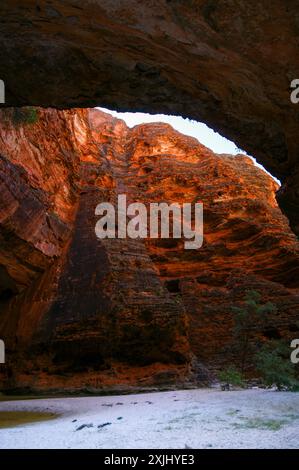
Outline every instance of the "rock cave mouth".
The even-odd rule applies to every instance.
[[[287,338],[293,335],[288,325],[295,325],[298,308],[298,257],[298,244],[275,200],[277,185],[270,176],[252,163],[248,156],[215,153],[197,140],[162,122],[129,127],[122,121],[100,110],[80,108],[61,111],[53,108],[37,108],[37,113],[29,113],[30,121],[23,120],[27,113],[16,113],[22,122],[1,118],[0,160],[1,196],[4,208],[0,234],[3,240],[1,254],[5,267],[0,273],[3,296],[11,295],[16,285],[21,293],[4,302],[0,317],[0,336],[4,337],[11,364],[4,377],[7,390],[25,386],[23,371],[34,371],[25,378],[28,387],[40,389],[55,385],[59,390],[81,389],[86,381],[94,389],[107,389],[111,387],[161,384],[208,383],[208,368],[219,368],[223,360],[222,351],[231,344],[230,319],[231,303],[239,305],[248,289],[260,290],[264,299],[278,304],[281,314],[271,318],[266,334],[273,336],[273,332]],[[99,242],[95,236],[95,209],[99,202],[116,201],[117,195],[126,191],[131,201],[157,202],[166,201],[189,202],[200,198],[206,207],[206,243],[197,253],[189,253],[182,249],[182,244],[169,239],[138,241],[132,239]],[[189,368],[192,353],[203,369]],[[73,358],[83,356],[83,363],[75,364]],[[20,348],[25,362],[17,361]]]
[[[1,46],[0,76],[5,84],[6,97],[5,106],[39,106],[60,109],[100,106],[113,109],[159,112],[184,116],[204,122],[237,143],[281,181],[282,185],[277,195],[277,200],[294,233],[299,234],[298,157],[298,108],[291,100],[291,83],[296,78],[298,67],[298,39],[297,8],[294,2],[286,7],[284,0],[277,0],[270,13],[266,0],[260,1],[258,13],[255,6],[243,0],[216,2],[208,0],[187,1],[154,1],[144,5],[134,0],[128,2],[80,2],[76,0],[52,1],[51,8],[43,0],[37,9],[31,1],[14,0],[1,2]],[[17,63],[19,73],[15,73]]]

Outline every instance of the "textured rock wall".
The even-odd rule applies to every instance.
[[[70,234],[76,199],[76,181],[78,174],[79,156],[72,139],[66,137],[68,133],[73,134],[70,117],[76,115],[73,111],[62,113],[53,110],[46,112],[40,110],[39,125],[22,125],[14,122],[14,110],[1,111],[1,125],[0,146],[1,164],[0,168],[1,202],[0,211],[1,229],[0,262],[4,279],[1,283],[0,297],[4,299],[17,292],[21,292],[25,288],[49,266],[53,260],[61,255],[63,247]]]
[[[119,172],[121,168],[122,180],[130,200],[145,202],[204,202],[204,245],[198,250],[185,250],[181,240],[147,240],[146,246],[165,286],[176,301],[183,304],[190,323],[189,336],[192,350],[200,361],[214,369],[230,361],[237,362],[236,352],[233,347],[232,320],[232,305],[241,305],[247,290],[255,290],[261,293],[263,301],[272,301],[277,307],[277,313],[270,316],[264,325],[256,325],[256,340],[263,341],[272,338],[294,338],[299,329],[299,243],[289,228],[287,220],[278,208],[275,195],[278,185],[269,175],[254,165],[251,159],[244,155],[216,155],[193,138],[185,136],[175,131],[167,124],[155,123],[137,126],[127,133],[126,153],[110,152],[110,160]],[[97,111],[91,111],[91,121],[99,127],[99,115]],[[102,131],[94,134],[94,138],[104,146]]]
[[[193,138],[181,135],[168,125],[159,123],[142,125],[129,129],[125,123],[97,110],[56,111],[40,109],[38,123],[16,125],[11,121],[13,110],[2,111],[0,173],[2,177],[0,234],[1,296],[0,335],[7,343],[9,361],[4,372],[3,387],[28,387],[41,390],[56,389],[103,389],[187,384],[188,380],[203,383],[209,378],[206,369],[214,370],[236,359],[232,347],[232,305],[240,305],[248,288],[259,291],[264,301],[271,300],[279,308],[262,329],[258,324],[256,338],[262,341],[271,337],[291,338],[298,330],[299,306],[299,246],[275,200],[276,182],[246,156],[216,155]],[[127,193],[128,202],[204,202],[204,245],[198,250],[185,250],[181,240],[98,240],[95,236],[95,206],[102,201],[116,202],[117,194]]]
[[[0,7],[0,77],[6,83],[6,103],[10,106],[37,105],[63,108],[100,105],[108,108],[177,114],[203,121],[233,140],[252,155],[283,183],[278,195],[280,206],[288,217],[295,232],[299,234],[298,155],[298,108],[290,102],[290,82],[298,77],[298,44],[299,18],[297,2],[280,0],[252,2],[245,0],[107,0],[51,0],[2,0]]]
[[[1,245],[1,264],[9,282],[16,284],[16,289],[7,295],[7,285],[3,283],[0,321],[1,337],[5,338],[10,375],[6,385],[11,387],[62,388],[117,386],[121,384],[144,386],[162,382],[169,383],[182,380],[189,374],[190,353],[186,332],[186,316],[183,308],[177,304],[163,285],[143,243],[137,240],[98,240],[95,235],[95,208],[100,201],[114,201],[122,184],[121,179],[112,169],[109,160],[109,151],[122,155],[127,129],[121,122],[122,140],[116,132],[111,147],[105,143],[100,147],[93,140],[86,111],[71,112],[39,111],[38,123],[17,125],[10,122],[10,111],[4,112],[2,159],[4,170],[13,165],[17,172],[22,166],[25,180],[21,183],[4,175],[3,184],[9,193],[2,192],[4,218],[0,234],[7,238],[7,245]],[[63,237],[59,232],[59,243],[55,251],[52,247],[55,241],[51,222],[45,226],[51,207],[57,224],[68,227]],[[37,192],[44,205],[34,205],[31,201]],[[24,248],[15,245],[13,252],[9,247],[16,236]],[[32,269],[24,280],[22,275],[23,265]],[[23,231],[19,231],[19,224],[10,222],[21,219]],[[11,195],[16,199],[12,210],[9,204]],[[112,118],[108,115],[102,115],[110,126]],[[41,165],[38,169],[34,167],[36,160]]]

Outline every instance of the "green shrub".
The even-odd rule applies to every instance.
[[[267,319],[267,315],[275,312],[277,307],[270,302],[265,303],[261,303],[261,296],[258,292],[251,290],[246,293],[246,296],[241,306],[232,306],[232,310],[234,317],[234,322],[233,333],[235,341],[235,349],[240,361],[240,372],[243,374],[251,358],[256,352],[254,345],[254,339],[256,326],[265,323]]]
[[[15,125],[28,124],[34,124],[38,121],[39,117],[38,113],[38,109],[34,107],[25,107],[23,108],[14,108],[13,111],[12,117],[12,121]]]
[[[242,375],[234,366],[230,366],[222,371],[218,374],[220,381],[226,384],[236,386],[243,387],[244,385],[244,380]]]
[[[294,364],[291,363],[290,358],[290,347],[283,341],[272,341],[262,346],[261,350],[256,355],[256,368],[261,375],[265,385],[269,387],[275,385],[276,385],[278,390],[282,390],[299,391],[299,382],[296,378],[296,370]]]

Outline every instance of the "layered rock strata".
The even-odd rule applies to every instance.
[[[274,175],[283,182],[278,197],[280,206],[288,217],[295,232],[299,233],[299,221],[298,106],[290,101],[291,81],[298,79],[298,44],[299,22],[297,2],[280,0],[252,2],[244,0],[118,0],[63,0],[2,0],[0,7],[0,77],[5,83],[7,106],[39,105],[66,108],[82,106],[105,106],[110,109],[143,111],[181,115],[204,122],[236,142],[238,146],[253,155]]]
[[[299,246],[275,200],[276,182],[246,156],[217,155],[194,139],[180,134],[166,124],[149,124],[128,128],[125,123],[97,110],[60,111],[39,109],[37,123],[14,122],[14,110],[2,111],[0,141],[1,210],[0,287],[1,296],[0,335],[6,341],[8,362],[2,369],[2,388],[27,388],[38,390],[89,390],[177,386],[207,382],[209,371],[217,371],[222,365],[234,362],[232,306],[241,305],[247,290],[259,291],[263,301],[271,300],[277,307],[277,312],[269,317],[265,325],[256,325],[256,340],[263,341],[272,338],[293,338],[298,330],[299,304]],[[97,239],[94,229],[96,221],[95,208],[99,202],[116,202],[118,194],[126,194],[129,202],[142,202],[148,206],[150,202],[202,202],[204,206],[204,244],[199,250],[185,250],[183,240],[165,239]]]

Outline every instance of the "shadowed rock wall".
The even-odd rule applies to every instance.
[[[101,105],[112,109],[129,110],[176,114],[203,121],[229,138],[258,159],[270,172],[283,182],[278,194],[279,205],[288,217],[295,233],[299,234],[298,155],[298,107],[290,102],[290,82],[298,77],[298,56],[299,16],[297,2],[282,0],[251,2],[244,0],[117,0],[66,0],[62,2],[57,0],[2,0],[0,7],[0,76],[6,86],[6,105],[11,106],[36,105],[63,108]]]
[[[2,111],[0,146],[1,203],[0,288],[1,293],[0,336],[6,341],[8,362],[3,369],[3,388],[28,387],[39,390],[118,389],[132,387],[183,385],[206,382],[208,378],[207,366],[211,371],[236,360],[232,334],[232,306],[241,304],[247,290],[253,289],[261,293],[263,301],[272,300],[278,312],[269,317],[266,325],[256,325],[256,341],[264,341],[272,337],[292,338],[298,328],[299,306],[299,246],[275,200],[276,182],[246,156],[217,155],[193,138],[182,135],[166,124],[158,123],[142,125],[129,129],[123,122],[97,110],[56,111],[39,109],[36,123],[15,122],[13,109]],[[183,240],[146,240],[116,239],[98,240],[95,235],[95,208],[99,202],[116,202],[117,194],[127,194],[127,202],[204,202],[204,244],[199,250],[184,250]]]

